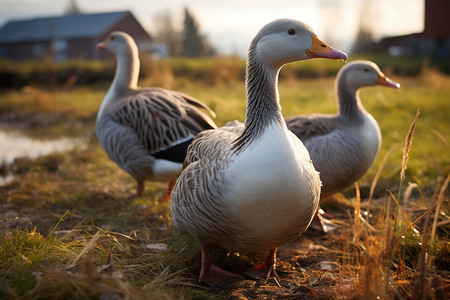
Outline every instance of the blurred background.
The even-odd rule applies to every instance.
[[[141,67],[139,81],[140,86],[156,86],[183,91],[196,97],[220,112],[216,121],[220,125],[232,119],[243,120],[245,107],[244,80],[246,50],[252,38],[263,25],[277,18],[294,18],[308,23],[325,42],[348,53],[350,60],[360,59],[373,60],[388,75],[402,84],[400,91],[387,91],[365,94],[364,103],[376,119],[384,118],[390,120],[380,123],[384,139],[380,156],[402,139],[403,128],[409,126],[408,114],[413,114],[419,105],[427,119],[442,115],[428,126],[448,141],[448,86],[450,70],[450,18],[446,15],[450,8],[450,0],[323,0],[313,1],[297,0],[259,1],[256,7],[254,1],[228,0],[219,3],[205,0],[130,1],[122,0],[0,0],[0,143],[14,147],[0,147],[0,159],[9,164],[21,155],[18,144],[35,152],[40,146],[6,132],[5,128],[20,129],[21,134],[30,129],[41,132],[38,136],[57,137],[93,135],[93,125],[100,102],[113,78],[115,67],[113,56],[106,51],[97,51],[94,46],[115,30],[126,31],[136,40],[140,53]],[[327,60],[314,60],[287,66],[279,75],[285,116],[317,112],[331,113],[335,111],[333,81],[342,64]],[[436,137],[427,126],[421,146],[421,155],[428,158]],[[433,182],[439,172],[417,160],[415,166]],[[63,150],[79,144],[79,140],[60,146],[59,141],[44,154],[58,146]],[[440,149],[435,149],[442,159],[438,164],[444,167],[449,157]],[[10,167],[3,167],[5,175],[10,173]],[[431,104],[424,108],[425,99]],[[392,179],[393,173],[386,176]]]
[[[333,46],[349,53],[368,52],[388,52],[393,55],[430,55],[442,57],[449,56],[450,21],[444,14],[450,10],[450,2],[443,0],[374,0],[338,0],[300,1],[283,0],[275,1],[261,0],[256,7],[253,1],[231,0],[216,2],[204,0],[133,1],[121,0],[106,1],[72,0],[1,0],[0,5],[0,55],[17,59],[37,58],[51,50],[55,59],[59,61],[70,58],[98,58],[95,54],[75,51],[76,42],[80,48],[81,39],[100,41],[111,30],[128,30],[130,34],[137,37],[141,50],[149,53],[154,52],[156,56],[168,56],[237,55],[244,58],[249,43],[254,34],[265,24],[277,18],[292,18],[304,21],[313,27],[319,36]],[[26,55],[23,50],[18,53],[12,48],[26,45],[31,48]]]

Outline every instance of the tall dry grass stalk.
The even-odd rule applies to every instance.
[[[356,261],[361,270],[363,284],[360,288],[359,295],[363,295],[364,299],[422,299],[435,298],[445,290],[444,286],[439,286],[438,292],[435,291],[436,273],[434,262],[440,242],[436,239],[437,229],[444,222],[439,222],[442,204],[445,200],[445,193],[450,183],[450,173],[446,178],[439,190],[432,199],[436,199],[423,214],[413,220],[400,205],[401,187],[404,180],[416,123],[421,110],[418,110],[405,139],[400,177],[400,184],[398,198],[387,188],[386,192],[384,209],[380,211],[380,217],[374,228],[369,224],[368,219],[360,217],[360,198],[358,185],[356,185],[355,221],[354,226],[353,241],[357,246],[356,251],[361,251],[361,260],[356,253]],[[393,147],[385,157],[372,183],[369,201],[371,200],[375,186],[388,157],[393,153]],[[398,234],[396,231],[400,214],[407,223]],[[425,198],[418,184],[412,184],[409,189],[418,188],[421,198],[417,203],[421,201],[425,203]],[[406,255],[415,249],[410,246],[414,243],[420,245],[416,256]],[[394,227],[392,224],[391,201],[395,203]],[[430,218],[434,213],[434,222],[430,224]],[[414,228],[413,236],[407,233]],[[414,236],[419,240],[415,241]]]
[[[405,178],[405,172],[407,167],[407,163],[409,159],[409,154],[412,144],[415,127],[418,117],[420,114],[420,109],[419,107],[416,113],[416,114],[405,139],[405,145],[403,149],[403,155],[401,171],[400,175],[402,180],[406,179]]]
[[[382,172],[387,162],[390,157],[394,152],[394,151],[398,146],[399,145],[394,145],[387,153],[383,159],[383,160],[376,173],[372,182],[371,186],[368,200],[367,217],[367,221],[369,220],[370,212],[370,205],[373,197],[374,191]]]
[[[424,229],[422,235],[421,241],[422,245],[418,261],[417,272],[414,288],[414,299],[419,299],[417,300],[423,299],[425,284],[426,277],[427,273],[427,261],[429,258],[429,254],[428,249],[429,249],[427,240],[429,228],[429,218],[430,214],[426,214],[425,221]]]
[[[100,231],[98,231],[84,247],[80,253],[73,259],[68,268],[75,266],[84,255],[95,246],[100,236]]]
[[[432,132],[442,140],[447,147],[450,147],[450,143],[448,141],[444,136],[444,135],[437,131],[438,130],[432,129],[431,130]]]
[[[401,199],[401,194],[403,182],[405,178],[406,169],[407,167],[407,163],[409,159],[409,153],[411,149],[416,123],[419,115],[420,115],[420,109],[419,107],[405,139],[405,144],[403,150],[402,167],[401,165],[400,179],[399,190],[397,199]],[[394,225],[394,233],[397,226],[398,215],[399,207],[400,207],[398,201],[397,202],[397,208],[395,216]]]
[[[390,242],[392,239],[392,232],[390,215],[390,197],[387,197],[384,212],[385,216],[380,219],[377,223],[376,228],[372,226],[363,218],[359,214],[359,218],[356,216],[359,210],[357,199],[355,210],[355,217],[364,224],[355,220],[355,224],[354,228],[360,232],[354,232],[354,238],[358,243],[356,250],[357,253],[356,258],[358,258],[360,250],[361,259],[356,261],[361,276],[361,286],[356,286],[356,291],[361,297],[357,299],[389,299],[389,291],[393,291],[397,293],[390,277],[390,258],[393,248]],[[357,188],[357,198],[359,197],[358,186]],[[383,214],[382,210],[379,214]]]
[[[355,184],[356,196],[356,201],[354,213],[355,222],[354,227],[354,236],[353,241],[359,248],[360,242],[361,224],[360,220],[361,212],[361,206],[360,191],[359,186],[356,182]]]
[[[446,179],[440,190],[440,192],[437,199],[436,206],[432,228],[431,235],[431,242],[435,241],[437,225],[438,224],[439,216],[440,211],[442,203],[443,202],[445,197],[444,195],[449,183],[450,179],[450,174],[449,174]]]

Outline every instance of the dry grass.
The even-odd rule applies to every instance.
[[[79,88],[49,92],[36,87],[1,93],[0,118],[5,122],[25,122],[28,117],[36,114],[57,115],[50,125],[39,118],[33,119],[32,134],[50,136],[72,132],[89,138],[88,147],[36,159],[17,159],[12,167],[18,179],[0,189],[0,299],[198,299],[215,298],[252,299],[445,299],[450,293],[448,228],[450,207],[448,199],[449,163],[448,77],[434,74],[435,77],[394,78],[403,84],[399,91],[377,89],[360,94],[364,104],[379,122],[383,135],[383,149],[373,167],[355,186],[336,196],[327,204],[326,211],[335,215],[333,222],[338,228],[331,234],[325,235],[309,232],[301,239],[279,249],[279,270],[285,270],[280,288],[270,281],[247,280],[213,288],[197,285],[199,262],[198,244],[191,238],[178,233],[172,228],[168,204],[158,203],[165,189],[163,184],[148,184],[143,204],[138,205],[126,199],[135,189],[135,182],[106,157],[93,134],[93,122],[104,91]],[[218,125],[235,118],[242,120],[244,113],[244,91],[241,83],[225,79],[227,75],[218,75],[212,85],[175,80],[169,65],[161,83],[184,91],[205,101],[218,112]],[[332,79],[299,80],[293,75],[279,82],[284,115],[315,112],[334,112]],[[237,271],[259,259],[251,256],[219,252],[226,266]],[[410,125],[417,107],[421,107],[421,116]],[[398,149],[407,136],[403,153]],[[225,73],[234,72],[231,64]],[[432,103],[426,102],[422,98],[434,99]]]
[[[440,251],[448,248],[447,231],[442,227],[444,238],[438,242],[435,238],[435,230],[441,221],[438,214],[443,213],[439,205],[445,198],[444,194],[448,186],[449,176],[440,187],[439,196],[434,195],[429,199],[424,199],[427,206],[422,209],[423,213],[419,217],[414,216],[415,207],[411,207],[409,215],[401,208],[399,200],[388,190],[385,199],[385,205],[379,212],[377,217],[371,217],[369,203],[368,201],[365,213],[361,213],[361,205],[358,186],[356,189],[356,199],[354,207],[354,213],[353,242],[345,247],[346,250],[353,249],[354,263],[361,279],[353,281],[353,285],[348,286],[351,291],[357,291],[351,298],[376,299],[439,299],[450,293],[449,278],[445,270],[436,268],[432,261],[438,258],[442,259]],[[405,140],[402,165],[400,176],[400,186],[404,179],[408,158],[408,154],[411,149],[413,136],[419,112],[418,110]],[[430,215],[434,215],[431,224],[433,230],[430,235]],[[403,218],[398,218],[399,209],[402,213]],[[392,200],[396,204],[392,207]],[[375,183],[377,179],[378,174],[374,179]],[[446,212],[449,207],[447,202]],[[418,221],[424,221],[420,225]],[[392,213],[394,207],[396,212]]]

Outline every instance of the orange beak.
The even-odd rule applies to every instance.
[[[107,44],[107,43],[106,39],[105,41],[97,43],[95,47],[96,50],[105,49]]]
[[[380,85],[388,87],[400,88],[400,84],[392,80],[383,74],[379,74],[379,75],[376,81],[375,82],[376,85]]]
[[[313,35],[311,35],[312,39],[312,45],[310,49],[306,51],[306,54],[314,58],[326,58],[331,59],[338,60],[342,59],[344,62],[347,61],[347,55],[343,52],[336,49],[334,49],[322,41],[317,37]]]

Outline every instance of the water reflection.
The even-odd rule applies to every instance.
[[[86,145],[86,141],[80,138],[78,139],[69,138],[49,139],[36,139],[30,138],[24,135],[19,131],[8,131],[0,130],[0,162],[7,165],[13,163],[15,159],[24,157],[31,158],[48,155],[55,152],[62,152],[70,150],[76,147],[83,147]],[[14,178],[10,173],[0,177],[0,186],[12,181]]]

